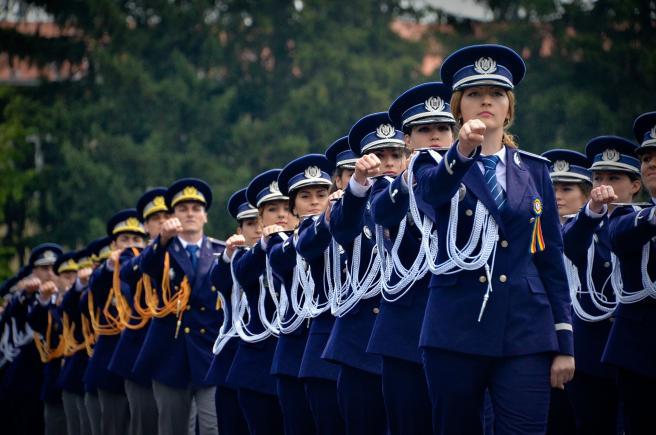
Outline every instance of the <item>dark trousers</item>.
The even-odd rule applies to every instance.
[[[313,417],[316,435],[340,435],[345,433],[345,424],[339,408],[337,397],[337,385],[335,381],[318,378],[304,378],[305,384],[306,397]]]
[[[552,388],[551,393],[548,419],[547,430],[547,435],[572,435],[576,434],[576,420],[568,391]],[[576,378],[580,374],[576,373]],[[569,391],[570,384],[567,387]]]
[[[654,414],[656,407],[656,379],[624,369],[620,369],[618,373],[618,386],[620,399],[623,403],[623,422],[626,435],[641,435],[646,434],[653,435],[656,431],[656,420]]]
[[[453,434],[468,435],[478,435],[483,434],[485,391],[489,391],[494,413],[494,435],[520,434],[525,435],[544,435],[546,430],[550,393],[550,368],[552,355],[546,353],[512,357],[494,358],[460,353],[431,348],[424,348],[423,353],[424,364],[432,406],[434,434],[447,435]]]
[[[615,380],[593,376],[577,371],[572,381],[567,384],[567,392],[573,407],[576,425],[576,433],[580,435],[618,435],[618,416],[619,412],[618,391]]]
[[[247,423],[249,429],[250,435],[284,435],[281,411],[276,396],[265,394],[248,389],[240,388],[238,391],[239,404]]]
[[[382,381],[380,376],[342,364],[337,383],[337,394],[339,406],[345,422],[346,435],[379,435],[387,433],[387,428],[384,403],[382,393]]]
[[[215,399],[219,434],[224,435],[248,435],[248,426],[241,410],[239,406],[238,395],[236,390],[217,385]]]
[[[430,434],[432,430],[431,405],[423,366],[416,363],[395,358],[383,356],[382,361],[382,390],[390,435],[405,434]]]
[[[303,381],[295,377],[283,375],[276,375],[278,399],[282,414],[285,435],[310,435],[314,434],[314,426],[311,412],[305,394],[305,387]]]
[[[7,428],[7,434],[26,435],[40,435],[44,434],[45,427],[44,422],[44,408],[43,403],[38,397],[18,395],[9,397],[7,401],[9,422],[2,422],[0,427]],[[0,432],[4,433],[4,428]]]

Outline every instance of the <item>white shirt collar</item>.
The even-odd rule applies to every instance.
[[[502,148],[500,150],[493,154],[494,155],[496,155],[500,160],[499,164],[501,164],[505,166],[506,156],[507,155],[505,146],[502,146]]]
[[[183,248],[184,249],[186,249],[189,244],[190,246],[190,243],[186,241],[179,236],[177,236],[177,237]],[[195,245],[200,249],[202,248],[202,244],[203,238],[202,236],[197,243],[194,243],[194,246]]]

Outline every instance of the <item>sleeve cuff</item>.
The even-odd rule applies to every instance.
[[[366,196],[372,184],[368,179],[366,184],[368,185],[364,186],[358,183],[353,175],[349,181],[349,186],[352,194],[357,197],[362,198]]]
[[[586,215],[587,216],[594,219],[599,219],[603,217],[607,212],[608,208],[606,204],[604,204],[601,212],[599,213],[595,212],[590,209],[590,203],[589,200],[585,207],[584,211]]]
[[[231,260],[231,257],[228,256],[227,251],[228,250],[224,250],[221,256],[222,261],[227,264],[229,264]],[[233,254],[234,256],[234,251]]]
[[[572,325],[565,323],[555,324],[558,343],[558,353],[563,355],[567,355],[574,356],[574,351],[573,334]]]

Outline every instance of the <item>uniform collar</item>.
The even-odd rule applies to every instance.
[[[177,237],[183,248],[184,249],[186,250],[187,246],[191,244],[183,239],[179,236]],[[201,237],[198,242],[193,244],[194,245],[196,245],[199,249],[203,247],[202,246],[203,237]]]

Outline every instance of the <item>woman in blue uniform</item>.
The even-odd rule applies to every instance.
[[[609,231],[613,252],[617,257],[623,285],[622,291],[618,292],[619,302],[602,361],[617,368],[618,389],[623,408],[623,421],[626,435],[654,433],[655,427],[653,412],[656,401],[653,393],[656,388],[656,336],[653,332],[656,326],[656,293],[653,282],[656,275],[656,252],[654,241],[656,234],[655,204],[656,192],[656,111],[639,116],[634,123],[634,133],[641,145],[635,152],[639,159],[642,181],[651,198],[650,205],[640,210],[633,206],[618,207],[611,215],[609,221]],[[620,157],[617,161],[632,164],[632,160]],[[612,153],[613,160],[617,159],[617,155]]]
[[[636,146],[624,138],[612,136],[603,136],[592,139],[586,146],[587,157],[591,164],[592,189],[589,202],[563,227],[565,254],[578,271],[577,294],[572,294],[574,313],[574,341],[577,360],[577,374],[568,389],[575,412],[578,433],[617,434],[618,393],[615,384],[615,370],[601,363],[601,358],[613,320],[616,302],[611,276],[612,269],[611,246],[608,230],[608,219],[616,207],[613,203],[631,203],[635,194],[640,190],[638,161],[632,155]],[[609,149],[619,153],[620,160],[610,159]],[[589,261],[590,248],[594,253],[593,261]],[[632,161],[633,165],[625,162]]]
[[[251,247],[261,238],[261,230],[258,220],[258,210],[249,204],[246,198],[246,188],[232,194],[228,201],[227,211],[236,221],[238,225],[236,233],[226,240],[226,248],[211,270],[212,290],[217,293],[217,305],[223,310],[225,327],[220,337],[216,339],[220,342],[226,340],[220,347],[214,346],[214,354],[206,379],[216,385],[215,403],[216,407],[219,433],[229,435],[243,435],[248,434],[248,428],[242,412],[239,405],[237,389],[230,386],[226,381],[227,375],[237,350],[239,341],[230,330],[232,315],[232,292],[233,282],[231,270],[231,259],[237,249]]]
[[[555,196],[561,224],[565,223],[573,218],[586,203],[592,187],[589,167],[590,163],[586,156],[576,151],[560,149],[554,149],[543,153],[542,156],[550,160],[550,174],[554,189]],[[547,434],[567,435],[576,433],[576,422],[572,405],[568,392],[571,392],[572,383],[576,382],[576,379],[568,385],[567,392],[553,387],[551,394]],[[576,324],[577,316],[573,316],[575,344],[576,348],[578,328]],[[567,254],[567,240],[564,240],[565,254]],[[579,297],[578,293],[571,294],[573,299]],[[570,262],[566,259],[566,269]],[[570,281],[570,292],[572,292],[572,285]],[[579,351],[574,353],[579,357]],[[588,247],[583,247],[584,251]]]
[[[349,145],[354,153],[361,156],[356,163],[355,171],[341,199],[335,203],[330,213],[330,229],[334,239],[347,252],[347,266],[350,270],[351,285],[346,294],[346,298],[357,297],[357,284],[371,288],[360,290],[371,295],[352,302],[353,308],[340,316],[335,322],[323,356],[341,365],[338,382],[338,396],[342,413],[345,419],[347,433],[385,433],[387,429],[382,393],[381,360],[378,355],[367,353],[367,347],[373,326],[380,309],[380,299],[379,290],[380,270],[376,271],[377,257],[374,234],[375,226],[370,212],[369,199],[370,189],[374,182],[369,177],[384,175],[396,176],[404,168],[406,149],[402,132],[394,129],[386,111],[365,116],[354,125],[349,134]],[[373,281],[368,280],[365,274],[378,274]],[[339,285],[335,284],[336,291],[340,291]],[[360,269],[355,268],[359,261]]]
[[[280,334],[271,372],[277,377],[279,401],[282,409],[286,434],[311,434],[315,432],[312,414],[306,397],[304,380],[298,377],[309,331],[306,319],[310,318],[316,308],[314,304],[314,289],[309,279],[307,263],[301,262],[297,263],[296,240],[292,233],[279,233],[270,240],[268,252],[271,267],[274,274],[285,284],[280,294],[280,307],[279,318]],[[310,220],[322,213],[328,204],[329,190],[332,184],[330,177],[332,170],[330,162],[322,154],[310,154],[294,160],[284,167],[278,178],[278,184],[282,193],[290,198],[290,212],[300,220]],[[283,304],[283,290],[287,301]]]
[[[233,327],[237,329],[241,340],[227,377],[227,383],[238,390],[239,402],[250,431],[251,435],[283,433],[282,417],[277,395],[275,378],[270,372],[277,341],[276,336],[264,325],[264,321],[271,321],[275,316],[273,304],[266,288],[266,249],[268,241],[274,233],[287,230],[293,218],[289,215],[288,198],[280,193],[277,183],[279,169],[272,169],[255,177],[248,186],[246,196],[249,203],[257,207],[263,236],[252,248],[235,252],[232,259],[234,276],[240,288],[244,290],[251,315],[245,320],[240,317],[238,312],[232,312]],[[267,319],[261,319],[258,305],[261,292],[265,292],[266,305],[264,309]]]
[[[385,243],[389,256],[396,255],[390,248],[402,237],[398,250],[398,259],[406,269],[414,271],[414,276],[405,276],[400,272],[391,273],[390,284],[397,287],[393,293],[383,289],[383,300],[373,328],[367,351],[382,356],[382,388],[390,434],[407,434],[428,433],[432,431],[431,406],[419,349],[419,336],[428,294],[430,275],[427,267],[422,267],[420,272],[412,268],[420,251],[421,233],[409,212],[409,198],[407,181],[403,175],[378,177],[371,190],[370,198],[373,220],[385,230]],[[451,93],[449,88],[438,82],[423,83],[410,89],[397,98],[390,107],[389,114],[395,128],[403,131],[406,145],[409,150],[432,149],[444,152],[454,141],[453,126],[455,122],[448,103]],[[402,234],[400,224],[405,218]]]
[[[425,164],[414,167],[420,207],[436,224],[438,236],[437,273],[432,277],[420,342],[433,410],[434,433],[479,434],[483,432],[481,417],[485,391],[489,390],[495,414],[494,434],[544,434],[546,426],[551,386],[562,388],[573,377],[574,367],[570,301],[562,254],[562,241],[557,210],[546,159],[520,150],[506,130],[514,116],[514,88],[524,76],[525,66],[520,56],[506,46],[480,45],[463,48],[448,57],[441,67],[442,81],[452,87],[451,110],[460,127],[459,138],[437,166]]]
[[[331,288],[327,280],[332,277],[325,277],[326,267],[324,254],[328,252],[333,255],[331,246],[332,238],[329,228],[329,206],[328,201],[320,214],[312,219],[306,219],[301,222],[298,229],[298,239],[295,246],[297,252],[309,266],[309,270],[314,283],[313,293],[317,306],[324,308],[313,313],[308,319],[308,336],[299,371],[299,377],[303,379],[306,387],[306,397],[312,413],[316,434],[344,434],[344,420],[339,409],[337,397],[337,382],[339,371],[339,365],[321,358],[324,349],[335,320],[331,313],[329,305]],[[354,162],[357,158],[350,150],[347,137],[342,137],[334,142],[326,152],[326,158],[334,168],[332,193],[328,199],[332,200],[340,195],[353,171]]]

